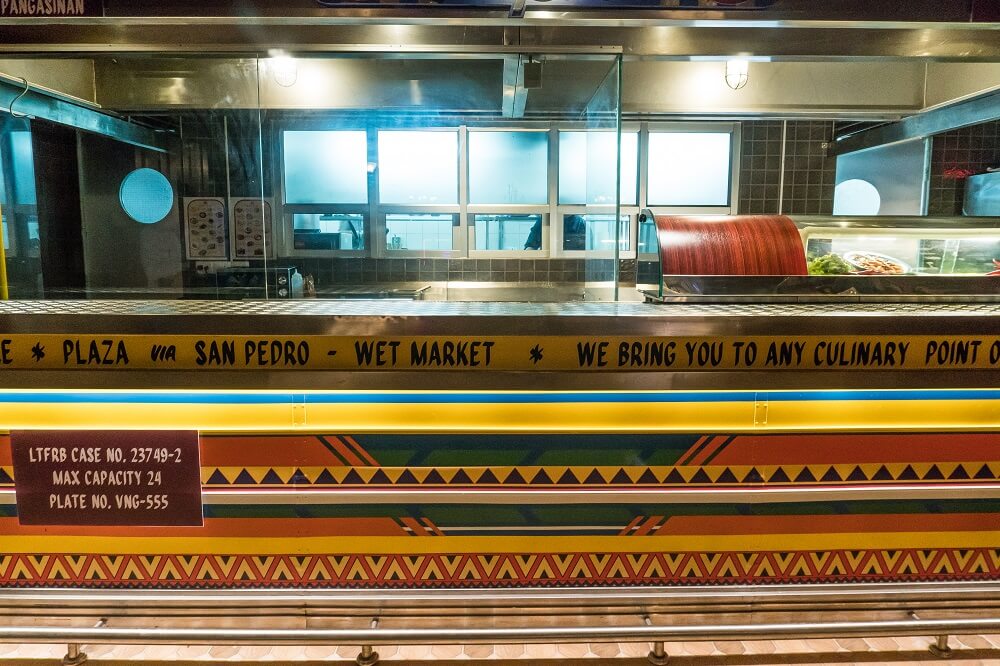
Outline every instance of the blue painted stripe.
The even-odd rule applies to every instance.
[[[101,393],[55,392],[33,393],[8,393],[0,392],[0,403],[53,403],[66,404],[70,403],[91,404],[291,404],[297,394],[203,393],[148,393],[144,392],[128,393]]]
[[[111,393],[89,392],[0,392],[0,403],[17,404],[33,403],[126,404],[412,404],[492,404],[571,403],[650,403],[751,402],[764,396],[771,402],[790,401],[953,400],[1000,400],[1000,389],[962,389],[958,390],[872,390],[732,392],[578,392],[514,393],[481,392],[469,393],[251,393],[228,392],[210,393],[188,392],[117,392]]]

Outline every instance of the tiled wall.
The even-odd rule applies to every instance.
[[[832,215],[836,159],[827,155],[823,144],[831,140],[833,127],[830,121],[789,121],[787,132],[783,213],[789,214]],[[993,121],[941,134],[933,138],[928,215],[961,215],[965,180],[954,171],[968,170],[978,174],[988,167],[1000,165],[1000,121]],[[777,213],[780,178],[781,121],[747,121],[742,126],[742,148],[738,210],[742,214]]]
[[[612,279],[613,260],[555,259],[423,259],[339,258],[323,259],[295,257],[282,259],[278,264],[297,267],[300,273],[314,276],[318,288],[339,285],[408,282],[453,281],[555,283],[581,283],[589,281],[608,281]],[[636,261],[624,260],[621,264],[621,281],[634,283],[636,274]]]
[[[827,155],[826,143],[832,140],[833,123],[829,121],[789,121],[787,128],[782,212],[789,214],[832,215],[836,162],[835,157]],[[747,121],[742,124],[742,137],[738,212],[742,214],[778,213],[779,209],[779,195],[782,175],[781,154],[782,121]]]
[[[928,215],[962,215],[965,181],[963,177],[956,177],[956,171],[966,170],[978,173],[985,171],[987,167],[1000,165],[1000,121],[994,121],[944,133],[933,137],[929,189]]]

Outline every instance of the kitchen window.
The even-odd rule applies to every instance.
[[[422,128],[402,130],[378,130],[377,135],[378,224],[376,232],[380,240],[373,249],[378,257],[448,257],[463,256],[465,249],[461,225],[461,210],[460,171],[464,162],[462,154],[465,143],[465,132],[459,128]]]
[[[507,252],[520,251],[540,251],[546,248],[543,225],[543,214],[476,214],[474,218],[474,232],[475,242],[474,246],[477,251],[503,251]]]
[[[651,208],[655,213],[696,214],[735,214],[737,209],[740,133],[740,123],[651,123],[644,137],[644,146],[640,144],[640,209]],[[636,250],[640,262],[657,261],[658,245],[655,226],[651,219],[638,224]]]
[[[730,208],[730,197],[732,136],[730,132],[655,132],[651,131],[649,135],[647,200],[650,206],[680,207],[705,207]]]
[[[563,214],[562,219],[562,251],[567,252],[576,251],[613,253],[616,236],[613,214]],[[630,215],[620,215],[617,240],[620,252],[630,251]]]
[[[370,166],[367,131],[360,129],[294,129],[285,129],[280,134],[282,176],[281,180],[284,220],[282,239],[284,250],[300,256],[357,256],[369,249],[369,194]]]
[[[468,133],[468,207],[470,256],[511,257],[545,257],[550,250],[548,219],[550,208],[550,180],[549,157],[557,133],[549,130],[502,130],[470,129]]]
[[[458,219],[458,214],[410,213],[397,213],[385,215],[386,237],[384,248],[389,252],[412,251],[426,252],[431,251],[449,251],[455,248],[455,229]]]
[[[310,131],[284,131],[283,136],[283,171],[284,203],[289,204],[366,204],[368,200],[368,174],[367,135],[364,130]]]
[[[618,160],[617,131],[560,131],[559,136],[559,204],[615,205],[617,182],[614,171]],[[621,206],[635,206],[637,201],[638,152],[639,132],[621,132]]]
[[[292,215],[295,250],[365,250],[364,216],[359,213],[295,213]]]
[[[381,204],[412,205],[458,205],[459,142],[457,130],[443,131],[418,130],[414,131],[380,130],[378,134],[378,164],[379,200]]]
[[[635,257],[631,239],[634,235],[632,221],[638,217],[640,132],[636,129],[622,129],[619,150],[618,132],[607,130],[564,130],[559,132],[558,202],[559,222],[555,228],[557,255],[569,257],[612,258],[615,254],[616,232],[614,221],[620,180],[619,224],[617,231],[618,255],[623,258]],[[620,160],[620,172],[615,173]]]
[[[469,130],[469,204],[512,205],[546,205],[548,201],[548,133],[541,131],[513,131]]]

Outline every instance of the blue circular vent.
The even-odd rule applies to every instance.
[[[167,178],[159,172],[150,168],[141,168],[131,172],[124,178],[120,187],[119,196],[121,205],[124,210],[133,220],[145,224],[155,223],[165,218],[172,208],[174,203],[173,189]]]

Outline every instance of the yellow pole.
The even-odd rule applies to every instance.
[[[0,300],[7,300],[9,297],[7,280],[5,251],[2,239],[2,228],[0,228]],[[2,209],[0,209],[0,227],[2,227]]]

